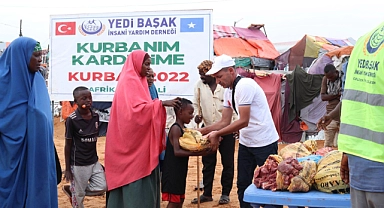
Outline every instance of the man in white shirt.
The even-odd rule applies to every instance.
[[[196,114],[195,119],[195,123],[199,123],[203,121],[203,126],[209,126],[216,122],[221,120],[223,107],[223,102],[224,88],[216,83],[215,78],[204,73],[211,69],[213,62],[209,60],[204,60],[198,67],[200,79],[196,84],[194,92],[194,101],[193,103]],[[234,169],[234,154],[235,140],[234,135],[232,133],[223,136],[224,140],[220,143],[219,150],[221,157],[221,162],[223,167],[221,176],[222,194],[219,201],[219,204],[228,204],[230,200],[229,196],[233,185]],[[202,157],[203,167],[203,178],[204,192],[200,197],[200,202],[213,201],[212,194],[213,183],[217,158],[217,154],[211,154]],[[191,202],[193,203],[197,203],[197,197]],[[237,118],[237,114],[233,114],[233,119]]]
[[[265,94],[259,85],[253,80],[249,78],[242,78],[238,76],[234,67],[235,63],[233,59],[227,55],[222,55],[215,58],[213,66],[205,75],[211,75],[216,78],[216,82],[225,88],[224,97],[224,106],[221,120],[209,126],[199,129],[203,134],[207,134],[212,146],[213,151],[218,148],[221,136],[229,134],[240,130],[238,158],[238,175],[237,180],[238,192],[238,196],[241,208],[251,208],[250,204],[243,201],[244,192],[247,187],[252,183],[254,171],[257,166],[262,166],[269,155],[278,153],[278,142],[279,137],[275,127]],[[233,110],[239,115],[239,119],[231,123]],[[234,97],[231,96],[234,92]]]

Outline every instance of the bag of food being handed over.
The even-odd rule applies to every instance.
[[[318,163],[317,172],[314,179],[315,183],[314,184],[316,189],[323,192],[332,193],[344,193],[349,192],[349,185],[344,183],[341,178],[340,173],[340,169],[342,156],[342,152],[337,150],[333,150],[325,155],[323,157]]]
[[[185,127],[183,136],[179,138],[179,143],[182,149],[194,152],[202,151],[202,150],[210,148],[210,144],[208,139],[206,137],[202,136],[201,132],[200,132],[196,130],[186,128]]]

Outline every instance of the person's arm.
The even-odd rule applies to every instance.
[[[250,117],[250,105],[243,105],[245,106],[240,106],[238,107],[240,118],[232,123],[223,128],[216,132],[218,136],[223,136],[238,131],[243,128],[248,126],[249,121]]]
[[[258,96],[265,96],[265,95],[261,88],[255,88],[253,84],[255,84],[253,80],[244,80],[243,84],[238,83],[236,94],[237,98],[236,101],[238,104],[239,119],[230,124],[232,117],[232,107],[230,113],[226,114],[227,118],[227,122],[225,126],[217,131],[214,131],[208,134],[208,138],[211,144],[213,150],[217,150],[220,139],[220,135],[221,136],[235,132],[243,128],[248,126],[249,121],[250,117],[250,109],[254,98]],[[237,106],[233,106],[234,108]],[[224,118],[224,113],[223,116]]]
[[[340,101],[337,105],[328,115],[333,119],[335,119],[340,118],[341,114],[341,110],[342,102]]]
[[[181,157],[196,156],[205,155],[210,152],[208,150],[204,150],[200,152],[193,152],[187,151],[183,149],[180,147],[179,138],[183,136],[182,135],[181,132],[179,128],[174,126],[174,127],[171,128],[169,134],[169,138],[174,150],[174,153],[176,157]]]
[[[322,101],[331,101],[329,100],[339,99],[340,97],[340,95],[331,95],[327,94],[327,89],[328,91],[327,86],[328,88],[327,83],[327,79],[324,75],[322,82],[321,91],[321,97]]]
[[[213,131],[216,131],[222,129],[230,124],[232,120],[232,115],[233,111],[232,108],[228,107],[224,107],[222,111],[222,115],[221,120],[209,126],[199,129],[200,132],[204,135],[209,133]],[[232,131],[231,133],[233,133]]]
[[[67,182],[73,180],[73,176],[71,171],[70,160],[71,150],[72,142],[72,138],[66,138],[65,141],[65,150],[64,148],[65,160],[66,168],[64,174],[64,180],[65,178]]]
[[[161,101],[163,106],[166,107],[171,107],[179,109],[181,105],[181,103],[179,98],[174,98],[176,99],[170,100]]]
[[[330,101],[336,99],[340,99],[341,94],[340,96],[340,94],[334,95],[325,94],[321,94],[321,97],[322,101]]]
[[[247,105],[243,106],[239,106],[239,110],[240,118],[232,123],[230,123],[232,118],[231,117],[231,113],[226,116],[230,117],[226,124],[224,127],[217,131],[213,130],[212,132],[208,134],[208,140],[210,141],[211,145],[212,151],[216,151],[218,148],[221,136],[222,136],[236,132],[243,128],[248,126],[249,121],[250,117],[250,105]],[[223,116],[224,118],[224,113]]]
[[[342,102],[340,101],[332,111],[328,114],[322,117],[317,123],[317,127],[319,130],[324,129],[322,130],[326,130],[326,126],[328,126],[331,122],[331,121],[335,119],[340,118],[341,114],[341,110]]]
[[[349,184],[349,173],[348,158],[347,154],[343,153],[341,162],[340,171],[340,175],[343,182],[344,180],[344,183]]]

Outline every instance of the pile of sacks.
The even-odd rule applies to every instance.
[[[307,192],[313,189],[329,193],[345,193],[349,192],[349,186],[342,181],[340,175],[340,169],[342,154],[342,152],[328,148],[317,149],[317,142],[313,140],[308,140],[303,143],[299,142],[288,145],[281,150],[278,155],[270,155],[263,166],[256,168],[254,176],[254,185],[258,188],[275,191],[283,191],[287,190],[291,192]]]

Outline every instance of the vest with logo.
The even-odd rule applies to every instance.
[[[341,115],[340,133],[338,139],[338,146],[340,151],[361,157],[370,160],[384,163],[384,21],[379,27],[359,39],[354,48],[350,57],[347,70],[345,87],[343,95]]]

